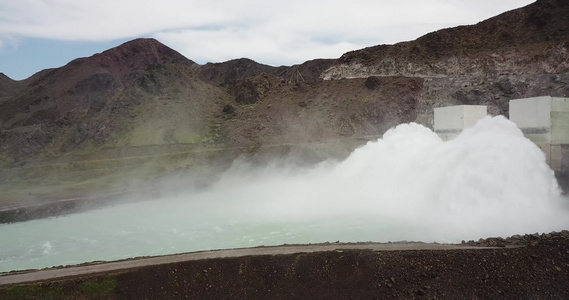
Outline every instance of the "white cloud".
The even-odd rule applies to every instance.
[[[16,51],[18,48],[20,44],[21,40],[10,36],[4,36],[0,35],[0,54],[4,51]]]
[[[367,46],[411,40],[436,29],[464,24],[472,24],[511,9],[530,4],[531,0],[476,1],[454,0],[319,0],[310,1],[290,0],[244,0],[240,1],[224,0],[164,0],[160,1],[82,0],[5,0],[0,2],[0,36],[10,36],[64,40],[106,41],[144,36],[153,36],[196,61],[220,61],[232,58],[247,57],[269,64],[288,64],[318,57],[337,57],[347,51]]]
[[[247,57],[266,64],[277,65],[287,65],[299,63],[314,58],[334,58],[347,51],[354,49],[359,45],[347,42],[326,43],[322,41],[313,40],[306,36],[295,36],[287,34],[273,34],[266,32],[252,34],[247,30],[189,30],[185,31],[160,33],[156,35],[157,39],[168,45],[175,45],[173,47],[187,57],[199,63],[211,62],[219,62],[237,58]]]

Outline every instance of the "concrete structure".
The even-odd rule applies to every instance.
[[[461,105],[457,106],[452,106],[436,108],[434,110],[434,130],[444,141],[449,140],[457,136],[463,129],[474,126],[478,120],[487,116],[487,107],[478,105]]]
[[[516,124],[522,131],[526,137],[534,142],[543,150],[546,155],[547,161],[553,170],[562,173],[569,173],[569,98],[559,98],[547,96],[539,97],[511,100],[509,104],[509,110],[510,120]]]

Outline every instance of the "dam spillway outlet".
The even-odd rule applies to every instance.
[[[526,137],[533,141],[545,153],[547,162],[553,170],[565,174],[569,174],[569,98],[564,98],[545,96],[537,97],[511,100],[509,103],[510,120],[519,127]]]
[[[329,242],[392,241],[457,242],[485,237],[510,236],[516,234],[558,231],[569,228],[569,212],[566,199],[561,194],[552,171],[546,163],[543,152],[521,132],[515,124],[500,116],[483,118],[451,140],[444,141],[430,129],[418,124],[403,124],[391,129],[381,138],[357,149],[344,161],[327,161],[311,167],[294,167],[276,163],[258,169],[238,162],[207,189],[188,191],[176,197],[124,204],[59,217],[0,225],[0,272],[130,258],[205,250],[288,244],[299,244]]]

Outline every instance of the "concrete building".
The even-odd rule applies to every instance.
[[[510,120],[516,124],[522,131],[526,137],[538,145],[546,154],[547,162],[553,170],[565,174],[569,173],[569,98],[559,98],[547,96],[512,100],[509,103],[509,112]]]
[[[434,110],[434,130],[444,141],[449,140],[457,136],[463,129],[474,126],[478,120],[487,116],[487,107],[478,105],[460,105],[456,106],[452,106],[436,108]]]

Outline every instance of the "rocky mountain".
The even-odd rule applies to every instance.
[[[545,95],[568,96],[569,48],[569,2],[560,0],[540,0],[523,8],[507,12],[474,25],[446,29],[428,34],[414,41],[401,43],[394,45],[380,45],[344,54],[335,65],[321,74],[323,79],[364,78],[371,76],[404,76],[425,78],[425,83],[421,96],[420,121],[427,125],[432,123],[432,107],[437,105],[460,104],[478,104],[489,105],[489,113],[507,115],[508,100],[523,97]]]
[[[539,0],[534,3],[473,25],[446,29],[428,34],[416,40],[392,45],[380,45],[346,53],[337,60],[315,60],[292,66],[272,67],[244,58],[221,63],[198,65],[154,39],[137,39],[91,57],[77,59],[60,68],[42,71],[23,81],[13,81],[0,73],[0,166],[3,170],[0,180],[4,187],[0,199],[38,199],[91,194],[93,190],[115,192],[130,187],[133,181],[147,180],[183,169],[208,169],[217,158],[230,160],[242,153],[300,153],[307,159],[318,160],[330,156],[343,156],[368,137],[379,136],[394,124],[413,121],[432,126],[433,107],[451,104],[485,104],[491,114],[506,114],[509,99],[542,95],[569,96],[569,3],[564,0]],[[48,187],[58,185],[56,192]],[[22,187],[29,191],[22,195]]]
[[[17,81],[15,81],[11,79],[4,74],[0,72],[0,103],[7,99],[11,98],[20,88],[23,85]]]

